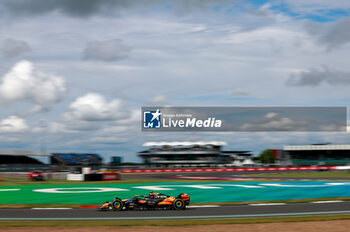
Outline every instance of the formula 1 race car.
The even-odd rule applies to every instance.
[[[34,170],[29,173],[28,174],[28,178],[33,181],[43,181],[44,179],[44,173],[42,171],[38,170]]]
[[[167,209],[184,210],[190,202],[190,196],[185,193],[180,193],[177,197],[169,196],[165,194],[157,193],[150,192],[148,196],[143,196],[137,195],[130,199],[125,199],[123,200],[117,197],[111,202],[106,202],[100,205],[97,209],[102,211],[111,209],[116,211],[127,210],[139,210],[162,209]]]

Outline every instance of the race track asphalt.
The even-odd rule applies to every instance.
[[[0,221],[19,220],[148,220],[171,219],[203,219],[236,218],[278,217],[295,216],[318,215],[343,214],[350,214],[350,201],[343,201],[345,202],[313,203],[302,203],[278,205],[240,205],[230,206],[208,207],[199,207],[189,208],[185,210],[159,210],[137,211],[98,211],[95,209],[0,209]]]

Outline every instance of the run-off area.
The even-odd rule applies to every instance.
[[[57,203],[88,204],[98,204],[104,201],[110,201],[115,197],[126,198],[130,198],[136,195],[147,195],[149,191],[159,192],[170,195],[176,196],[180,193],[189,193],[192,203],[228,202],[288,200],[314,198],[345,197],[350,197],[350,182],[331,182],[309,181],[255,182],[227,182],[189,183],[185,184],[181,183],[167,183],[167,182],[147,184],[112,184],[90,185],[29,185],[5,187],[0,187],[0,204],[29,204],[44,203],[53,204]]]

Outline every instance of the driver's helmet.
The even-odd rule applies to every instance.
[[[153,198],[157,195],[160,195],[160,193],[155,193],[151,191],[150,190],[149,195],[152,199]]]

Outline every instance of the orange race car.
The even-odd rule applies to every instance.
[[[184,210],[190,202],[190,196],[185,193],[180,193],[177,197],[169,196],[165,194],[157,193],[150,192],[148,196],[143,196],[137,195],[130,199],[125,199],[123,200],[117,197],[111,202],[106,202],[102,204],[98,207],[98,210],[110,210],[110,209],[118,211],[125,210],[138,210],[161,209],[167,209]]]

